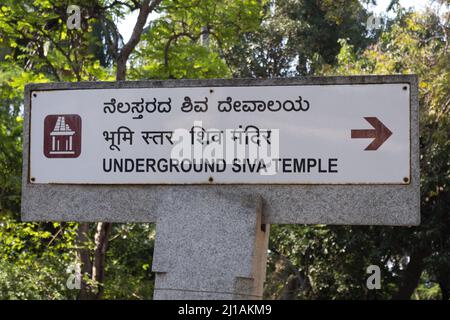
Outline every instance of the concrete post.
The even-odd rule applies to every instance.
[[[169,212],[162,216],[158,217],[154,255],[152,269],[156,274],[154,299],[261,299],[266,270],[266,258],[268,243],[269,225],[262,225],[262,202],[260,197],[231,195],[219,192],[209,192],[204,195],[203,201],[197,201],[200,197],[191,193],[180,193]]]

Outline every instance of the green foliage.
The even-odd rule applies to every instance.
[[[65,286],[69,275],[66,271],[76,260],[73,250],[76,228],[76,224],[61,224],[55,223],[51,224],[39,223],[20,223],[8,218],[1,218],[0,223],[0,299],[68,299],[76,297],[76,292],[70,290]]]
[[[132,60],[132,67],[130,74],[130,79],[177,78],[207,78],[230,77],[230,71],[221,54],[235,44],[243,33],[255,31],[259,27],[262,16],[263,1],[251,0],[220,1],[212,0],[191,0],[182,2],[175,0],[171,1],[163,1],[160,16],[150,24],[149,28],[143,37],[143,42]]]
[[[115,226],[114,235],[110,241],[110,247],[108,251],[108,264],[106,270],[105,293],[104,297],[107,299],[149,299],[153,294],[154,275],[151,270],[152,259],[154,244],[155,227],[151,224],[119,224]]]
[[[66,23],[68,18],[67,9],[68,5],[66,1],[52,1],[44,0],[40,1],[26,0],[19,1],[9,0],[4,0],[0,8],[0,59],[18,65],[26,71],[31,71],[35,74],[44,74],[52,80],[60,81],[87,80],[93,80],[108,76],[100,66],[108,66],[112,61],[111,46],[117,46],[121,39],[110,39],[116,26],[111,20],[124,14],[116,10],[105,11],[100,9],[108,6],[109,1],[98,1],[80,0],[71,2],[72,5],[78,5],[82,10],[83,19],[80,30],[68,30]]]
[[[261,77],[300,76],[311,74],[324,63],[333,64],[340,48],[338,40],[344,38],[349,38],[356,48],[365,48],[373,39],[368,36],[365,25],[368,15],[359,0],[332,0],[322,0],[318,1],[304,0],[287,0],[285,1],[269,1],[265,7],[265,18],[259,29],[255,32],[244,33],[239,42],[229,50],[224,51],[224,55],[234,75],[241,77]]]
[[[412,297],[412,299],[417,300],[438,300],[442,298],[442,291],[438,283],[425,271],[421,278],[421,280]]]
[[[23,120],[21,111],[22,105],[24,84],[31,82],[43,82],[47,80],[42,73],[35,74],[24,70],[16,64],[0,60],[0,161],[0,217],[5,215],[12,216],[17,218],[20,211],[20,198],[22,163],[22,124]]]
[[[267,298],[300,299],[359,299],[390,298],[393,293],[393,287],[389,285],[396,278],[392,272],[382,272],[383,291],[371,291],[367,289],[366,284],[367,277],[366,268],[370,265],[386,265],[388,261],[392,263],[396,257],[389,255],[389,249],[384,245],[393,243],[386,240],[386,228],[376,227],[319,226],[274,226],[271,233],[269,261],[270,279],[265,294]]]
[[[341,48],[335,66],[324,64],[318,73],[328,75],[378,74],[405,74],[414,73],[419,76],[420,97],[421,191],[421,209],[422,221],[420,227],[401,227],[295,226],[281,226],[274,228],[271,234],[270,276],[286,284],[268,288],[266,295],[273,298],[361,299],[378,298],[398,298],[407,299],[413,294],[414,299],[449,299],[450,285],[450,188],[450,86],[449,21],[438,17],[433,11],[424,14],[406,13],[387,31],[383,33],[377,43],[360,52],[345,39],[340,40]],[[366,269],[371,263],[381,267],[382,289],[369,291],[365,288]],[[407,287],[416,282],[418,285],[415,294]]]

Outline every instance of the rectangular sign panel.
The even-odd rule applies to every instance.
[[[60,90],[34,90],[31,95],[29,182],[35,184],[307,184],[410,184],[411,129],[410,83],[404,83],[243,86],[213,86],[154,88],[103,88]]]

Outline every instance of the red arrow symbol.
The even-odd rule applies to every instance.
[[[374,139],[371,144],[368,145],[365,150],[372,151],[377,150],[393,133],[376,117],[364,117],[373,127],[375,129],[369,129],[351,130],[351,139],[358,138],[372,138]]]

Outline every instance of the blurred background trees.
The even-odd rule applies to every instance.
[[[367,30],[369,1],[293,0],[227,0],[163,0],[156,7],[127,63],[127,80],[156,79],[256,77],[260,78],[314,75],[391,74],[418,74],[420,95],[422,224],[418,227],[328,226],[279,225],[271,227],[269,259],[265,298],[275,299],[450,299],[450,125],[449,121],[450,95],[449,14],[450,0],[432,1],[433,7],[424,12],[414,12],[400,7],[397,1],[392,1],[391,9],[379,29]],[[53,299],[80,299],[80,292],[67,286],[83,253],[85,261],[92,263],[98,229],[94,223],[81,226],[75,223],[20,223],[21,151],[23,87],[28,82],[114,80],[119,56],[126,43],[118,30],[117,21],[140,9],[142,0],[122,0],[70,1],[82,9],[81,30],[67,30],[67,0],[4,0],[0,6],[0,299],[42,298]],[[153,279],[151,268],[155,229],[152,224],[113,224],[107,238],[105,276],[99,284],[86,272],[83,283],[88,291],[103,291],[103,298],[148,299],[152,297]],[[382,285],[381,290],[368,290],[366,268],[373,264],[381,267]],[[80,228],[86,236],[80,242]],[[84,298],[100,298],[94,294]]]

